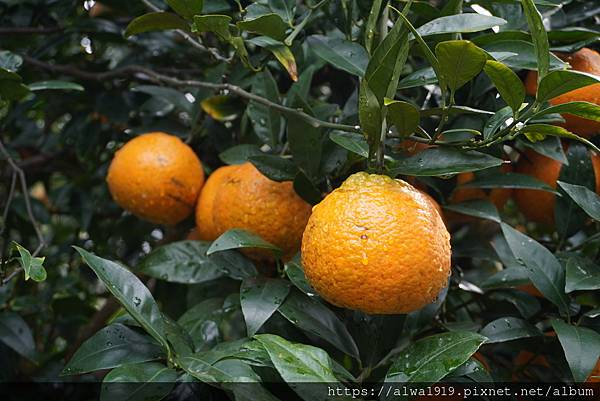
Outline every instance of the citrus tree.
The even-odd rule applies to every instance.
[[[331,399],[327,386],[360,391],[385,383],[482,383],[515,381],[582,382],[597,379],[600,350],[600,142],[600,56],[595,50],[600,9],[595,0],[436,0],[425,1],[295,0],[170,0],[112,1],[0,0],[0,111],[1,197],[0,376],[3,380],[104,381],[100,399],[185,397],[190,388],[204,399]],[[368,392],[352,393],[366,399],[394,397]],[[127,388],[107,384],[133,381]]]

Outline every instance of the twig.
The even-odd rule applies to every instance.
[[[180,36],[194,47],[200,50],[205,52],[209,52],[216,60],[225,62],[229,63],[232,59],[222,56],[217,49],[205,46],[201,43],[195,39],[188,33],[180,29],[175,30]],[[146,6],[146,7],[152,11],[157,12],[164,11],[156,6],[149,0],[141,0]]]
[[[13,159],[1,140],[0,141],[0,151],[13,171],[13,174],[17,176],[20,183],[27,214],[36,234],[38,241],[38,246],[32,254],[34,257],[38,255],[41,250],[45,247],[45,240],[33,212],[28,191],[28,187],[25,175],[23,171]],[[5,279],[2,280],[2,285],[6,284],[22,270],[21,266],[14,271]],[[14,188],[11,188],[7,202],[7,209],[3,212],[7,215],[7,211],[14,196]]]
[[[61,32],[65,29],[61,27],[58,26],[54,27],[4,27],[0,28],[0,35],[13,35],[22,34],[26,35],[33,34],[47,34]]]

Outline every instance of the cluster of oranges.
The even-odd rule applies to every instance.
[[[202,164],[192,149],[178,138],[164,133],[156,132],[142,135],[131,140],[117,152],[110,166],[107,181],[114,200],[132,213],[151,222],[170,225],[177,224],[195,212],[196,228],[191,238],[211,242],[228,230],[236,228],[253,232],[282,250],[284,260],[289,259],[301,248],[306,277],[320,295],[335,305],[376,314],[408,313],[431,303],[448,283],[451,261],[450,237],[439,206],[429,195],[404,181],[374,174],[355,173],[313,208],[296,194],[292,182],[275,182],[264,176],[250,163],[221,167],[214,171],[206,181]],[[545,191],[517,190],[514,197],[526,218],[542,224],[552,225],[554,195]],[[531,151],[526,151],[514,170],[535,177],[555,187],[561,168],[560,163]],[[513,195],[509,189],[495,189],[488,193],[480,189],[458,188],[450,198],[451,203],[487,197],[500,208]],[[598,102],[599,89],[591,87],[586,91],[578,90],[553,100],[554,104],[577,99]],[[583,50],[567,58],[575,68],[586,69],[589,64],[579,59],[600,58],[597,53]],[[266,250],[246,249],[245,254],[258,261],[270,261],[274,256]],[[599,130],[579,131],[568,124],[581,125],[580,121],[567,118],[567,127],[577,133],[590,136]],[[600,188],[600,159],[594,154],[593,159],[597,183]],[[458,183],[463,184],[475,179],[472,173],[458,175]],[[593,66],[600,66],[600,61],[595,59]]]

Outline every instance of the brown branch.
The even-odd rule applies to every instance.
[[[42,34],[48,34],[62,32],[64,28],[57,26],[55,27],[4,27],[0,28],[0,35],[19,35]]]
[[[22,169],[17,164],[11,156],[1,140],[0,141],[0,152],[4,157],[10,167],[12,168],[13,172],[17,177],[21,185],[21,190],[24,200],[27,214],[36,234],[38,241],[38,246],[32,254],[34,257],[38,255],[41,250],[45,247],[46,243],[37,220],[34,215],[31,204],[26,177]],[[23,267],[19,267],[7,277],[1,281],[1,285],[5,285],[21,271]],[[11,188],[4,215],[7,215],[7,213],[15,193],[14,188]]]

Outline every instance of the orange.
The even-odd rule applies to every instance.
[[[600,75],[600,54],[594,50],[587,48],[584,48],[572,54],[557,54],[562,60],[569,63],[574,70],[588,73],[596,75]],[[577,89],[566,93],[550,100],[550,104],[556,105],[574,101],[585,101],[600,105],[600,83]],[[564,114],[565,123],[560,125],[572,132],[587,138],[600,133],[600,122],[591,121],[580,117],[569,114]],[[531,95],[535,95],[537,90],[537,73],[534,71],[530,71],[527,76],[525,82],[527,93]]]
[[[408,183],[385,176],[361,172],[352,175],[340,186],[314,207],[302,239],[302,261],[307,279],[319,294],[334,305],[375,314],[390,314],[407,313],[418,309],[434,301],[441,290],[447,286],[451,263],[450,236],[439,213],[431,201]]]
[[[141,135],[127,142],[115,155],[108,170],[107,181],[109,189],[115,202],[138,217],[151,222],[161,224],[174,225],[186,218],[193,212],[196,201],[204,182],[204,174],[201,162],[191,148],[177,137],[160,132],[154,132]]]
[[[527,219],[551,228],[554,224],[554,215],[555,195],[549,192],[537,190],[524,189],[514,190],[514,197],[518,207]],[[540,154],[528,148],[521,156],[516,166],[516,172],[532,176],[554,188],[556,188],[562,165],[560,162]],[[596,153],[591,153],[592,166],[594,170],[596,183],[596,192],[600,193],[600,158]]]
[[[275,182],[264,176],[250,163],[219,168],[209,178],[196,209],[196,221],[201,239],[213,240],[229,229],[238,228],[252,232],[282,249],[284,260],[290,259],[299,249],[303,231],[311,212],[311,206],[297,195],[291,182]],[[249,257],[259,260],[273,260],[272,251],[254,249],[244,251]]]
[[[596,383],[600,383],[600,360],[598,360],[596,365],[588,377],[586,381],[587,382]]]

